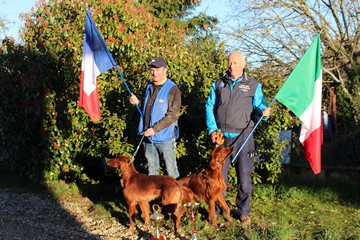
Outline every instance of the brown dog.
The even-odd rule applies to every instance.
[[[226,214],[226,218],[228,221],[232,221],[230,214],[230,209],[225,200],[223,196],[226,186],[222,172],[222,166],[224,165],[225,159],[231,155],[233,151],[233,147],[216,147],[211,153],[211,160],[209,165],[209,169],[205,169],[200,172],[196,174],[192,174],[186,177],[179,179],[178,182],[182,185],[189,187],[199,199],[203,200],[207,202],[209,206],[208,210],[211,221],[213,226],[217,227],[216,215],[215,210],[215,203],[217,203],[225,210]]]
[[[182,208],[183,189],[172,176],[168,176],[148,175],[137,172],[134,165],[129,157],[121,155],[116,158],[110,159],[107,164],[112,167],[117,168],[122,176],[123,194],[128,205],[129,211],[130,225],[128,231],[132,231],[134,228],[135,215],[137,206],[140,206],[144,218],[145,224],[149,224],[150,216],[150,209],[149,202],[153,200],[161,197],[162,209],[169,214],[175,224],[175,233],[176,233],[180,223],[180,218],[183,213]]]

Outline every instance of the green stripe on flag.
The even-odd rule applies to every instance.
[[[277,94],[275,98],[286,106],[299,118],[313,100],[314,94],[314,88],[315,82],[321,75],[321,71],[322,67],[321,62],[320,35],[319,33],[308,49],[298,63]]]

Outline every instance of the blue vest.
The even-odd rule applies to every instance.
[[[163,118],[166,114],[168,110],[168,96],[172,87],[176,86],[174,82],[168,79],[161,88],[157,95],[152,107],[150,111],[150,127]],[[178,139],[179,133],[178,120],[169,126],[156,133],[154,136],[148,137],[149,141],[156,143],[168,142],[174,138]],[[145,100],[142,106],[142,111],[144,116],[146,107],[149,97],[150,93],[150,89],[153,84],[152,82],[147,85],[145,92]],[[140,135],[144,130],[145,132],[144,125],[144,118],[141,118],[139,124],[138,131]]]

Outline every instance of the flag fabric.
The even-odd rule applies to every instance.
[[[83,48],[82,63],[81,68],[80,95],[79,106],[84,108],[94,122],[100,121],[100,102],[99,98],[97,80],[97,76],[115,66],[116,64],[105,43],[93,20],[92,19],[90,14],[86,9],[86,18],[84,38]]]
[[[322,68],[320,42],[320,33],[314,40],[303,56],[297,64],[275,97],[279,101],[291,110],[302,122],[301,130],[299,139],[305,150],[305,157],[309,162],[314,173],[317,174],[321,172],[321,147],[323,139],[323,133],[321,115],[322,85]]]

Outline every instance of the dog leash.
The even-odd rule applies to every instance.
[[[134,153],[130,162],[131,164],[135,159],[135,157],[143,140],[145,136],[145,132],[143,132],[141,139]]]

